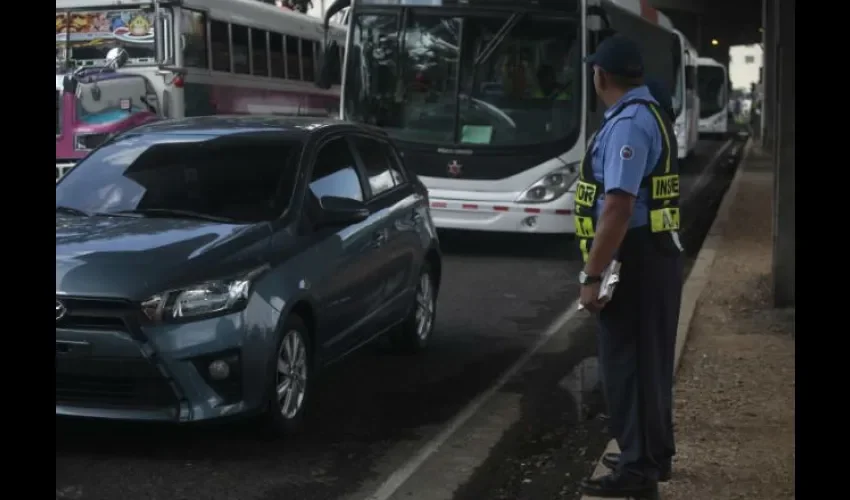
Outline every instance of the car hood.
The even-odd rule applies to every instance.
[[[231,268],[235,270],[262,263],[268,242],[269,229],[267,225],[241,225],[182,219],[119,217],[86,217],[56,215],[56,292],[70,295],[123,298],[141,300],[152,294],[180,284],[190,284],[192,279],[204,280],[214,278],[217,273]]]

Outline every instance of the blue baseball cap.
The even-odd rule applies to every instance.
[[[596,52],[585,57],[584,61],[589,64],[598,66],[607,72],[616,75],[632,78],[643,76],[644,67],[640,48],[638,44],[621,34],[614,34],[601,42],[597,48]]]

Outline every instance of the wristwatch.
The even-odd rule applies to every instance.
[[[584,285],[598,283],[602,281],[602,277],[598,275],[594,276],[587,275],[584,271],[581,271],[578,278],[579,284]]]

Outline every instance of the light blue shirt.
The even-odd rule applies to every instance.
[[[657,103],[645,85],[629,91],[614,105],[605,112],[606,122],[598,133],[591,154],[592,168],[595,179],[603,183],[606,193],[616,190],[620,190],[636,196],[635,204],[629,227],[633,228],[648,224],[648,209],[649,189],[640,187],[641,181],[657,166],[662,150],[662,136],[653,113],[645,105],[632,105],[623,110],[612,119],[607,119],[631,99],[642,99]],[[604,204],[604,194],[597,204],[597,217],[601,215]]]

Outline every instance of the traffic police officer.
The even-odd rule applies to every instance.
[[[591,496],[612,497],[652,495],[657,489],[657,481],[669,479],[672,456],[675,452],[672,424],[672,382],[675,341],[681,295],[683,265],[679,240],[679,182],[675,137],[670,119],[643,83],[643,62],[638,44],[618,34],[605,39],[586,61],[593,67],[596,92],[607,107],[599,132],[591,139],[582,166],[576,196],[576,233],[585,263],[579,278],[581,284],[580,303],[599,318],[598,348],[603,386],[610,414],[609,427],[622,453],[606,455],[602,460],[613,472],[600,478],[582,481],[582,490]],[[602,273],[615,258],[621,263],[619,284],[609,302],[598,300]]]

